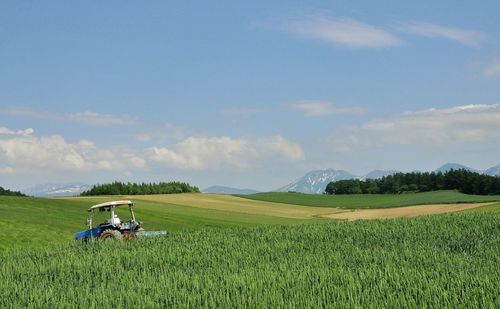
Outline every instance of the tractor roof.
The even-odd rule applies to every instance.
[[[94,205],[87,210],[90,211],[94,209],[115,206],[115,207],[122,206],[126,205],[131,206],[133,205],[133,202],[129,200],[124,200],[120,201],[112,201]]]

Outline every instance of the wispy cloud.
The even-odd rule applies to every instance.
[[[249,117],[266,111],[268,110],[263,108],[249,107],[237,106],[235,107],[231,107],[223,110],[219,113],[223,116],[232,117],[240,117],[244,118]]]
[[[336,18],[323,15],[312,15],[300,19],[290,20],[286,25],[287,30],[301,37],[318,40],[335,45],[344,46],[350,48],[378,48],[396,46],[402,43],[400,39],[388,31],[376,26],[365,23],[349,18]]]
[[[488,77],[492,77],[498,75],[500,75],[500,60],[495,60],[497,61],[492,62],[485,67],[483,71],[483,74]]]
[[[178,125],[167,123],[159,126],[143,128],[140,133],[136,134],[135,139],[140,142],[151,142],[162,143],[171,140],[181,140],[193,134],[193,129],[187,126],[183,125]]]
[[[432,146],[480,142],[489,140],[494,141],[500,141],[500,103],[496,104],[473,104],[441,109],[433,108],[421,111],[404,113],[394,117],[369,121],[361,126],[344,131],[328,138],[328,142],[337,151],[352,151],[358,148],[367,148],[386,144],[399,145],[427,145]]]
[[[66,115],[69,120],[81,123],[92,126],[112,126],[129,125],[136,122],[137,120],[127,115],[119,115],[103,114],[92,112],[86,112],[71,113]]]
[[[487,36],[483,33],[478,31],[456,28],[454,27],[444,26],[428,22],[412,22],[401,25],[401,26],[397,28],[401,31],[412,34],[419,35],[430,38],[443,38],[455,41],[461,44],[468,46],[474,47],[478,47],[480,44]]]
[[[326,116],[336,114],[347,114],[360,115],[365,113],[365,109],[357,107],[338,107],[331,103],[323,101],[305,100],[286,104],[289,108],[302,112],[308,116]]]
[[[137,122],[136,118],[126,115],[117,115],[105,114],[87,111],[83,112],[67,113],[56,113],[44,111],[39,111],[27,108],[7,107],[0,107],[0,114],[10,115],[29,118],[76,122],[86,125],[93,126],[112,126],[129,125]]]

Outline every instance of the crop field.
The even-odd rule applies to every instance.
[[[184,230],[173,233],[167,238],[121,243],[93,243],[85,244],[69,243],[27,250],[17,249],[0,252],[0,307],[24,308],[71,307],[99,308],[104,307],[130,307],[134,308],[159,307],[215,307],[219,308],[292,307],[298,308],[311,307],[364,307],[379,308],[434,307],[499,308],[500,303],[498,283],[500,279],[500,233],[499,228],[500,212],[469,212],[401,219],[350,222],[334,220],[298,225],[267,225],[248,228],[236,227],[225,228],[205,227],[195,230]]]
[[[74,232],[84,229],[87,210],[91,205],[110,200],[129,198],[136,203],[136,212],[139,220],[144,221],[146,229],[166,229],[172,232],[197,229],[208,227],[224,228],[231,227],[248,227],[280,224],[284,225],[310,223],[336,218],[350,219],[342,216],[359,216],[350,209],[346,209],[327,207],[315,207],[253,200],[224,195],[200,194],[177,194],[171,195],[123,196],[110,196],[71,198],[56,198],[52,199],[40,198],[0,197],[0,227],[3,231],[0,235],[0,249],[44,246],[48,244],[68,242],[72,240]],[[404,213],[387,215],[383,213],[370,218],[399,217],[408,215]],[[453,211],[454,205],[441,206],[443,212]],[[127,218],[126,209],[120,209],[120,217]],[[426,213],[418,209],[417,215]],[[406,210],[405,208],[398,208],[393,211]],[[492,208],[499,208],[498,204]],[[479,206],[474,204],[470,208]],[[375,210],[379,212],[384,210]]]
[[[72,241],[74,232],[84,229],[88,209],[91,205],[106,201],[120,199],[125,197],[113,196],[114,197],[56,198],[52,199],[40,198],[0,197],[0,227],[3,231],[0,235],[0,250],[15,247],[19,248],[37,246],[44,246],[51,243]],[[263,210],[250,212],[227,211],[205,207],[204,196],[200,194],[187,195],[187,200],[198,207],[176,204],[176,198],[169,195],[152,198],[148,196],[135,196],[130,198],[137,204],[135,209],[138,219],[145,222],[145,229],[166,229],[170,231],[176,231],[188,229],[198,229],[204,227],[228,227],[232,226],[247,227],[258,225],[275,224],[297,224],[308,218],[310,219],[315,210],[305,206],[306,211],[302,211],[302,217],[292,216],[277,216],[271,211],[269,215],[267,211],[270,203],[243,200],[245,205],[259,205]],[[120,209],[122,218],[127,218],[126,209]],[[217,196],[208,196],[213,198],[217,201]],[[293,210],[297,206],[289,205]],[[278,205],[283,208],[283,203]]]
[[[246,195],[237,195],[240,197],[250,199],[270,202],[302,205],[318,207],[335,207],[348,209],[369,208],[384,208],[416,205],[437,204],[471,203],[488,202],[500,202],[500,196],[496,195],[468,195],[454,191],[435,191],[431,192],[400,194],[378,194],[344,195],[319,195],[295,193],[281,193],[275,192]]]
[[[261,201],[225,195],[181,194],[182,195],[112,196],[43,199],[39,198],[0,197],[0,261],[0,308],[79,307],[97,308],[106,307],[284,307],[457,307],[498,308],[500,248],[500,203],[442,205],[358,210],[320,206],[308,206]],[[91,204],[130,197],[135,202],[138,219],[146,222],[146,229],[160,228],[170,230],[169,238],[143,239],[121,243],[107,242],[76,243],[72,241],[73,232],[84,228],[86,211]],[[328,219],[366,211],[406,211],[416,208],[421,215],[423,207],[462,208],[458,213],[429,216],[352,222]],[[390,196],[393,202],[386,200],[384,205],[397,205],[399,196]],[[365,204],[365,196],[360,200],[352,199],[350,205]],[[449,196],[458,197],[454,192],[443,192]],[[123,208],[120,217],[126,217]]]
[[[351,211],[333,213],[331,214],[321,215],[322,218],[356,220],[383,219],[420,216],[425,215],[433,215],[452,212],[479,209],[485,207],[494,206],[498,207],[500,204],[495,202],[489,203],[479,203],[467,204],[463,203],[455,204],[439,204],[421,205],[401,207],[370,209],[366,208],[362,209],[355,209]]]

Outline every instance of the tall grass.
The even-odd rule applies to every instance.
[[[153,239],[127,243],[114,243],[68,244],[34,250],[14,250],[0,253],[0,307],[83,307],[87,308],[116,307],[146,308],[151,307],[298,307],[374,307],[435,307],[500,308],[499,290],[500,274],[500,246],[499,213],[465,213],[431,217],[378,221],[343,222],[339,221],[293,226],[269,226],[247,229],[236,228],[224,229],[212,228],[174,233],[168,239]]]

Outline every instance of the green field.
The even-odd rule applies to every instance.
[[[53,199],[39,198],[0,197],[0,229],[4,232],[0,233],[0,250],[15,247],[19,248],[37,246],[43,246],[53,243],[72,241],[74,232],[84,229],[88,208],[94,204],[123,197],[112,197],[78,198]],[[131,198],[137,204],[135,209],[138,219],[145,222],[145,229],[166,229],[170,231],[208,227],[251,226],[270,224],[294,224],[302,222],[302,220],[270,215],[266,215],[265,207],[260,213],[250,213],[204,208],[204,202],[200,200],[201,194],[187,195],[192,202],[200,207],[193,207],[175,203],[170,199],[177,196],[155,196],[155,200],[149,200],[147,196],[135,196]],[[127,218],[124,213],[121,218]]]
[[[271,194],[258,196],[295,198],[288,204],[242,198],[232,196],[199,194],[65,198],[44,199],[38,198],[0,197],[0,261],[0,308],[101,307],[129,307],[133,308],[184,307],[252,308],[259,307],[392,307],[452,307],[499,308],[500,248],[500,203],[493,204],[452,214],[381,220],[351,222],[318,218],[324,214],[352,211],[333,207],[394,207],[409,201],[445,202],[469,202],[476,199],[453,192],[437,192],[433,194],[417,194],[402,197],[397,195],[377,196],[353,196],[334,199],[330,196],[306,196],[299,194]],[[168,229],[169,238],[142,239],[121,243],[77,243],[72,240],[73,233],[84,228],[86,211],[91,205],[105,201],[130,198],[135,202],[137,217],[146,223],[144,227]],[[312,206],[297,205],[321,201],[331,203]],[[124,208],[120,216],[125,219]]]
[[[272,225],[251,228],[231,227],[225,229],[206,227],[196,230],[181,230],[162,240],[146,240],[124,243],[63,244],[44,248],[11,250],[0,253],[0,307],[21,308],[83,307],[88,308],[116,307],[139,308],[236,308],[276,307],[309,308],[331,307],[344,308],[423,308],[499,308],[500,254],[499,212],[478,213],[467,212],[405,219],[346,222],[338,221],[296,225]]]
[[[302,205],[320,207],[335,207],[348,209],[361,208],[383,208],[430,204],[486,202],[500,201],[500,196],[496,195],[492,196],[484,195],[468,195],[454,191],[435,191],[433,192],[413,193],[396,195],[390,194],[333,195],[319,195],[295,193],[282,193],[278,192],[260,193],[248,195],[236,195],[243,198],[279,203]]]
[[[135,196],[128,197],[118,196],[110,196],[71,198],[40,198],[0,197],[0,227],[3,231],[0,235],[0,249],[31,247],[71,241],[75,232],[84,229],[87,210],[91,205],[110,200],[129,198],[135,202],[137,217],[144,222],[147,229],[166,229],[170,231],[190,230],[211,227],[221,228],[228,227],[251,227],[261,225],[309,223],[326,220],[319,217],[323,215],[348,211],[337,208],[326,207],[320,203],[319,207],[296,205],[302,203],[307,205],[320,201],[331,203],[326,205],[349,208],[383,207],[400,206],[402,195],[352,196],[339,197],[325,196],[313,196],[286,193],[284,194],[267,194],[253,195],[249,197],[272,197],[281,203],[268,202],[224,195],[200,194],[182,194]],[[466,201],[467,196],[454,192],[437,192],[433,194],[417,194],[405,196],[407,204],[414,204],[410,201],[420,201],[424,200],[432,202]],[[286,198],[290,204],[284,204],[282,197]],[[339,204],[331,204],[332,200]],[[126,219],[126,214],[120,216]],[[496,197],[482,197],[494,199]]]

